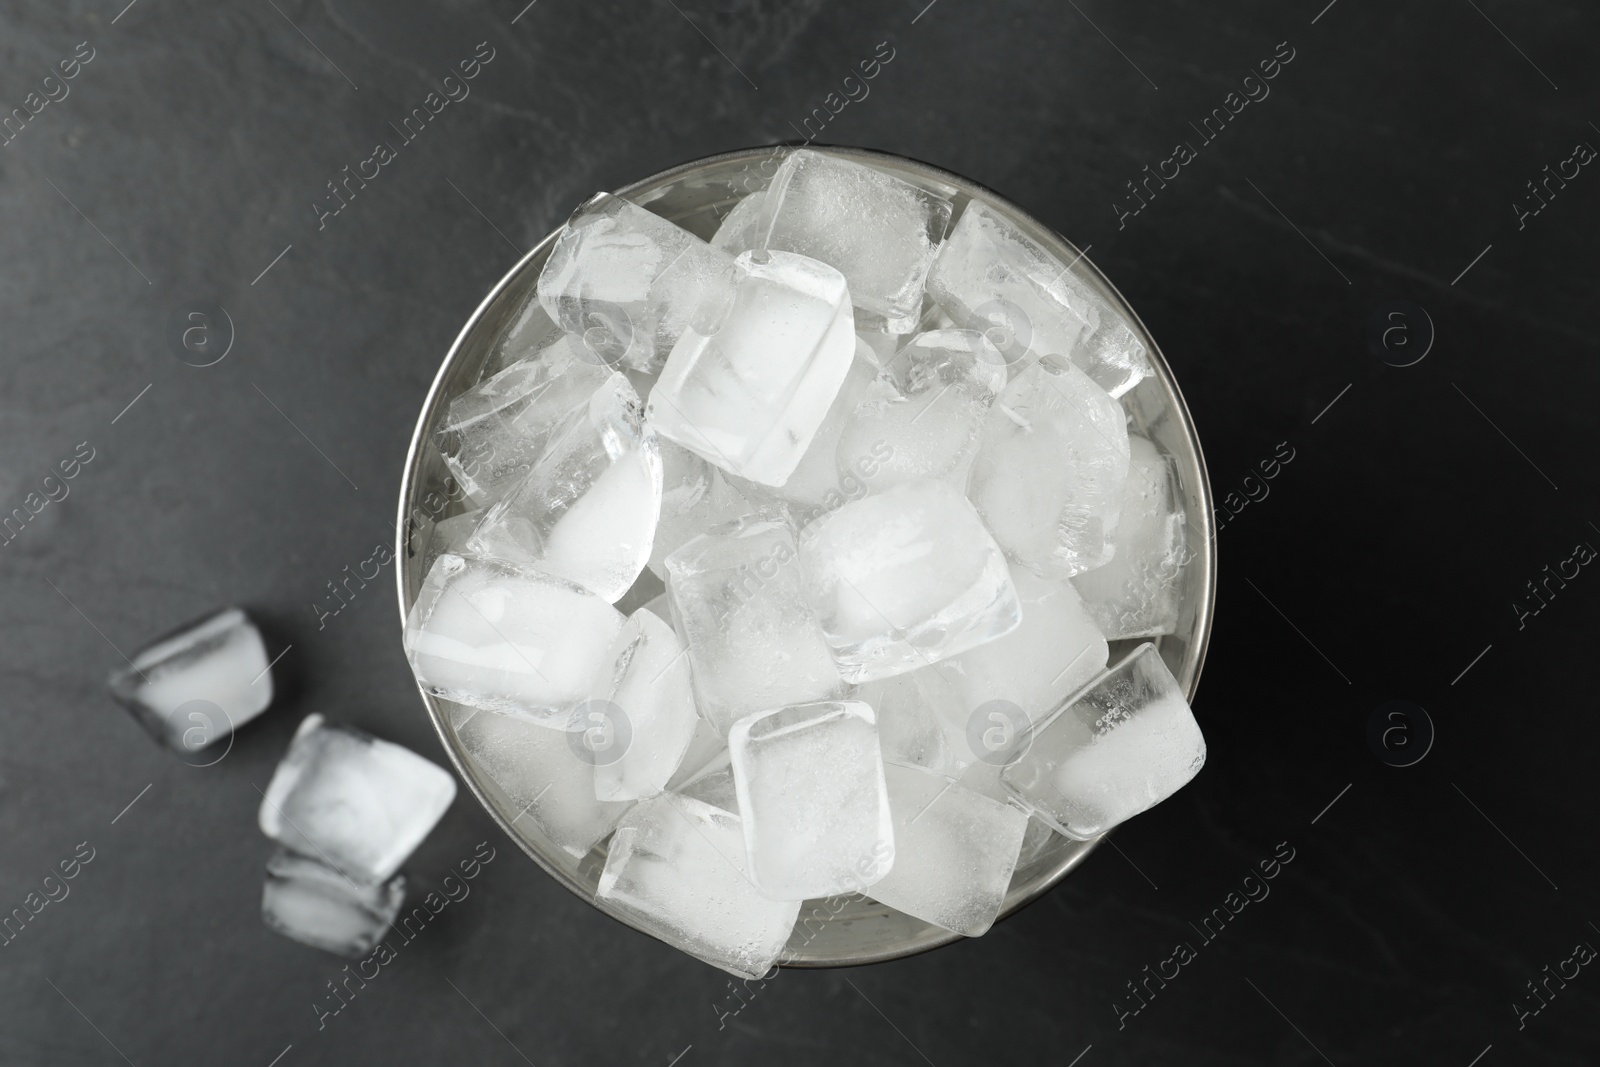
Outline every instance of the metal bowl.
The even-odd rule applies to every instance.
[[[1122,311],[1146,345],[1156,373],[1123,398],[1132,425],[1177,459],[1188,520],[1189,559],[1184,570],[1182,608],[1177,632],[1157,640],[1160,652],[1192,702],[1209,640],[1215,589],[1215,532],[1210,490],[1201,448],[1182,395],[1154,339],[1113,286],[1076,247],[1003,198],[969,179],[907,158],[861,149],[828,147],[830,151],[951,197],[958,210],[970,199],[981,199],[1054,254]],[[433,523],[463,510],[432,437],[447,402],[505,360],[502,342],[527,306],[556,234],[549,235],[502,278],[468,320],[446,356],[423,405],[408,453],[399,501],[397,579],[402,626],[425,576],[424,560]],[[828,920],[798,927],[782,961],[785,966],[816,967],[865,964],[908,956],[959,940],[955,934],[857,896],[842,907],[811,902],[801,910]],[[733,203],[771,178],[781,149],[769,147],[726,153],[679,165],[615,192],[707,238]],[[629,918],[595,896],[605,845],[577,860],[542,838],[496,785],[467,759],[449,723],[452,706],[424,693],[422,700],[448,755],[471,790],[507,834],[552,877],[602,911],[631,926]],[[1099,841],[1074,842],[1055,834],[1039,854],[1016,870],[1000,918],[1014,913],[1056,885],[1094,850]],[[1112,662],[1138,643],[1113,642]]]

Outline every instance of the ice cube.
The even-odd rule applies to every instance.
[[[1074,576],[1072,582],[1082,597],[1088,613],[1109,640],[1175,633],[1181,598],[1181,580],[1186,548],[1185,515],[1181,501],[1176,464],[1145,437],[1129,436],[1131,462],[1118,523],[1115,554],[1107,565]]]
[[[797,900],[863,891],[886,874],[894,863],[895,845],[873,708],[859,701],[826,701],[756,713],[739,720],[729,733],[729,749],[752,879],[763,895],[775,900]]]
[[[696,723],[689,747],[667,787],[669,791],[679,792],[685,784],[694,779],[697,775],[726,754],[726,739],[724,733],[702,716]]]
[[[900,349],[881,376],[874,381],[848,419],[837,444],[837,461],[840,474],[857,473],[874,493],[919,478],[945,479],[963,488],[986,414],[1006,382],[1005,360],[980,332],[968,330],[942,330],[918,335]]]
[[[783,252],[749,252],[739,256],[721,291],[701,307],[674,347],[648,402],[647,415],[659,433],[733,474],[768,485],[782,485],[804,454],[848,373],[855,350],[853,316],[843,275],[823,263]]]
[[[723,734],[742,716],[790,704],[841,696],[846,688],[836,669],[813,610],[804,597],[793,532],[783,523],[758,522],[718,528],[687,543],[667,559],[668,583],[676,628],[688,646],[698,710]]]
[[[316,859],[279,849],[267,864],[262,896],[262,917],[265,925],[276,933],[308,945],[347,958],[359,958],[372,950],[393,922],[403,902],[406,881],[401,874],[378,884],[357,883]]]
[[[129,667],[115,671],[108,680],[112,694],[154,738],[182,755],[186,762],[207,764],[215,759],[201,752],[231,737],[231,733],[263,712],[270,704],[274,690],[265,644],[254,623],[239,608],[226,608],[169,633],[135,654]]]
[[[525,836],[552,844],[574,857],[582,858],[611,831],[631,803],[602,801],[596,798],[593,761],[583,753],[579,733],[570,733],[502,715],[480,711],[455,726],[455,733],[470,762],[503,792],[513,808],[512,823]]]
[[[732,256],[760,247],[759,230],[762,219],[762,209],[766,194],[763,189],[750,194],[733,206],[721,222],[710,242],[712,247]]]
[[[928,291],[960,326],[984,331],[1018,371],[1039,357],[1052,354],[1070,359],[1114,397],[1120,397],[1153,372],[1144,347],[1122,314],[1058,259],[988,205],[970,201],[942,248],[927,278]]]
[[[696,454],[662,437],[660,444],[663,467],[663,489],[660,516],[648,565],[650,570],[665,581],[666,576],[665,561],[670,554],[707,529],[756,514],[758,508],[721,471]]]
[[[760,226],[761,248],[796,253],[830,264],[843,273],[855,305],[884,319],[885,332],[909,333],[920,315],[924,281],[952,213],[950,201],[874,168],[818,151],[800,150],[790,154],[779,169],[764,197]]]
[[[868,682],[852,690],[848,698],[866,703],[874,709],[884,763],[919,767],[954,776],[972,759],[965,743],[962,720],[954,692],[942,676],[942,667],[934,666]]]
[[[694,774],[688,778],[676,792],[685,797],[696,799],[737,815],[739,811],[730,755],[727,749],[723,748],[720,753]]]
[[[1205,741],[1181,690],[1154,645],[1146,643],[1132,653],[1036,731],[1026,754],[1002,772],[1002,780],[1015,796],[1058,831],[1077,840],[1090,840],[1172,795],[1198,773],[1205,760]]]
[[[877,370],[866,342],[857,336],[856,353],[846,377],[804,455],[782,486],[769,491],[787,505],[801,528],[813,519],[840,506],[847,500],[866,493],[855,470],[838,465],[837,454],[840,436],[856,407],[876,377]]]
[[[611,647],[613,685],[599,708],[593,702],[585,708],[584,747],[594,757],[596,798],[603,800],[620,801],[639,799],[661,792],[680,764],[690,744],[698,719],[691,691],[690,668],[685,649],[669,624],[642,607],[630,617]]]
[[[815,611],[842,676],[855,684],[908,671],[960,653],[1013,630],[1020,621],[1019,606],[1003,555],[969,502],[954,487],[939,481],[915,481],[851,502],[809,526],[801,538],[800,557],[807,597]]]
[[[638,804],[624,819],[611,842],[595,896],[624,912],[655,936],[708,963],[747,979],[767,974],[783,950],[798,915],[799,901],[774,901],[759,894],[746,876],[745,846],[738,816],[694,799],[665,794]]]
[[[456,792],[455,780],[448,772],[413,752],[350,727],[328,723],[314,712],[301,723],[266,789],[257,815],[261,831],[270,839],[298,853],[318,858],[355,882],[372,883],[387,880],[422,841],[448,808]]]
[[[1022,624],[1004,636],[955,656],[940,665],[940,675],[951,682],[967,717],[989,702],[1000,700],[1015,704],[1035,724],[1054,711],[1061,701],[1089,683],[1105,669],[1108,657],[1108,643],[1091,619],[1071,581],[1041,577],[1018,565],[1011,565],[1010,574],[1021,608]],[[968,758],[982,758],[982,753],[970,753]]]
[[[446,554],[433,565],[408,616],[404,643],[417,681],[426,692],[460,703],[537,720],[562,729],[576,728],[573,706],[597,694],[610,663],[608,652],[626,620],[607,601],[568,581],[494,560],[472,559]]]
[[[885,766],[895,846],[894,867],[870,889],[870,895],[881,903],[955,933],[975,938],[989,929],[1003,904],[1029,820],[1021,809],[982,796],[941,775],[917,767]]]
[[[549,315],[571,333],[582,335],[586,348],[600,355],[608,367],[621,363],[647,373],[655,373],[720,274],[729,269],[730,257],[668,221],[621,198],[601,192],[579,207],[563,228],[537,282],[539,300]]]
[[[430,570],[439,557],[445,554],[463,555],[467,550],[466,545],[472,533],[481,522],[487,508],[478,508],[449,517],[434,524],[423,558],[423,572]]]
[[[1111,559],[1129,461],[1128,435],[1122,407],[1078,369],[1050,356],[1032,365],[1010,383],[987,414],[967,493],[1009,558],[1043,574],[1064,578],[1103,565]]]
[[[657,435],[644,423],[638,396],[622,374],[615,372],[589,400],[586,409],[563,425],[526,477],[490,508],[467,542],[470,552],[533,566],[549,574],[571,580],[613,603],[621,597],[638,577],[650,557],[662,491],[662,469]]]
[[[564,336],[533,358],[521,360],[452,398],[434,438],[450,471],[474,505],[485,506],[498,500],[528,473],[564,420],[590,400],[591,396],[608,381],[612,372],[570,336]]]

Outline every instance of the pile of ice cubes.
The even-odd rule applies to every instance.
[[[629,200],[601,193],[579,207],[561,233],[493,373],[450,401],[436,440],[465,503],[423,550],[429,569],[406,625],[406,648],[420,686],[440,698],[466,755],[515,807],[520,831],[575,858],[604,854],[596,898],[671,944],[738,975],[759,976],[783,956],[803,900],[857,893],[958,934],[981,935],[999,915],[1015,870],[1057,833],[1086,841],[1169,796],[1199,772],[1206,748],[1181,690],[1153,644],[1141,644],[1108,669],[1111,643],[1175,632],[1187,540],[1176,462],[1130,428],[1121,399],[1154,372],[1136,331],[1100,292],[993,206],[905,180],[836,152],[790,150],[767,187],[734,204],[709,242]]]

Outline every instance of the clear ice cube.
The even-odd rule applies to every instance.
[[[613,373],[571,336],[564,336],[535,356],[517,362],[452,398],[434,438],[449,470],[471,501],[480,507],[496,502],[525,476],[567,418],[585,405]]]
[[[1128,436],[1123,408],[1079,369],[1048,356],[1028,368],[1007,386],[987,415],[967,494],[1009,558],[1044,574],[1064,578],[1106,564],[1111,558],[1129,463]]]
[[[1012,565],[1009,572],[1021,607],[1022,623],[1008,634],[951,658],[940,665],[940,674],[953,685],[968,716],[990,701],[1008,701],[1021,709],[1030,722],[1039,722],[1063,701],[1104,671],[1108,658],[1108,642],[1095,625],[1070,581],[1041,577],[1020,566]]]
[[[603,801],[596,798],[593,762],[584,753],[578,732],[565,732],[492,712],[480,711],[457,723],[455,733],[470,762],[502,791],[513,809],[512,824],[526,837],[548,843],[579,859],[584,856],[613,828],[632,803]]]
[[[868,682],[851,690],[848,698],[866,703],[874,709],[884,763],[918,767],[950,775],[958,774],[972,758],[967,751],[957,703],[952,689],[942,677],[942,665],[920,669]]]
[[[540,301],[547,313],[570,333],[581,335],[586,349],[599,355],[607,366],[625,365],[647,373],[657,372],[694,312],[730,265],[730,257],[680,227],[623,199],[602,192],[579,207],[562,230],[536,284]]]
[[[764,249],[797,253],[829,264],[843,273],[855,305],[884,319],[885,332],[904,333],[913,329],[920,314],[925,279],[951,215],[951,201],[878,170],[835,155],[803,149],[788,155],[764,196],[759,235]]]
[[[766,194],[763,189],[748,195],[736,204],[722,220],[710,242],[712,247],[734,257],[760,247],[760,235],[759,228],[762,221],[762,210]]]
[[[783,485],[806,451],[847,375],[855,352],[853,316],[843,275],[825,264],[785,252],[753,252],[740,255],[718,294],[701,307],[672,350],[648,403],[647,416],[659,433],[731,473],[769,486]]]
[[[736,815],[739,811],[730,754],[724,747],[721,752],[692,775],[675,792],[681,795],[704,802]]]
[[[694,799],[666,794],[639,803],[623,820],[611,842],[595,897],[621,910],[661,940],[726,971],[750,979],[766,975],[781,954],[799,913],[799,901],[775,901],[760,894],[749,881],[740,819],[734,814]]]
[[[200,753],[230,737],[232,732],[262,713],[270,704],[274,690],[265,645],[257,628],[241,609],[229,607],[179,628],[137,652],[128,667],[114,672],[108,681],[112,694],[156,740],[179,753],[188,762],[211,762],[211,757]]]
[[[1021,621],[1018,603],[1003,555],[970,503],[954,487],[939,481],[914,481],[847,504],[809,526],[802,536],[799,553],[807,597],[814,609],[842,675],[854,684],[905,672],[954,655],[1011,631]]]
[[[1026,753],[1001,773],[1005,786],[1033,812],[1069,838],[1090,840],[1172,795],[1196,775],[1205,762],[1206,744],[1181,689],[1153,644],[1142,645],[1037,730]]]
[[[763,895],[775,900],[799,900],[863,891],[887,873],[895,861],[894,837],[873,708],[859,701],[830,701],[798,705],[754,714],[737,721],[729,735],[729,749],[752,880]]]
[[[357,883],[320,861],[279,848],[267,865],[262,895],[262,918],[267,927],[280,935],[346,958],[360,958],[372,950],[393,922],[403,902],[406,881],[401,874],[378,884]]]
[[[523,480],[488,510],[466,544],[472,553],[531,565],[546,573],[573,581],[611,602],[618,600],[638,577],[650,557],[662,492],[662,466],[657,436],[643,421],[642,406],[624,375],[614,372],[581,412],[565,423]]]
[[[1019,808],[985,797],[941,775],[923,769],[890,765],[885,767],[896,854],[893,868],[869,890],[873,899],[917,918],[971,938],[988,931],[1003,905],[1029,819]]]
[[[261,830],[270,839],[298,853],[317,858],[355,882],[372,883],[387,880],[422,841],[447,810],[457,790],[452,774],[401,746],[347,726],[329,723],[313,712],[301,723],[264,793],[257,817]]]
[[[918,335],[902,347],[856,405],[838,439],[837,462],[841,477],[854,472],[875,492],[921,478],[944,479],[964,488],[986,414],[1006,382],[1006,366],[1002,356],[979,331],[941,330]]]
[[[707,529],[756,514],[758,509],[721,471],[696,454],[662,437],[659,441],[663,467],[663,490],[660,513],[648,567],[657,576],[666,579],[665,560],[670,554]]]
[[[426,692],[455,702],[539,721],[561,729],[575,728],[574,705],[597,695],[611,662],[607,654],[626,621],[608,602],[572,582],[494,560],[475,559],[446,554],[434,563],[406,621],[405,647],[417,681]]]
[[[423,572],[430,570],[439,557],[446,554],[463,555],[467,550],[467,542],[473,532],[481,522],[487,508],[477,508],[442,520],[434,524],[423,557]]]
[[[1081,595],[1089,615],[1109,640],[1166,635],[1176,631],[1181,599],[1181,582],[1186,550],[1186,522],[1175,463],[1146,438],[1130,434],[1130,463],[1117,530],[1115,554],[1107,565],[1074,576],[1071,581]]]
[[[942,248],[928,275],[927,290],[960,326],[984,331],[1018,371],[1044,354],[1069,358],[1114,397],[1120,397],[1153,372],[1144,347],[1122,314],[1063,263],[989,206],[970,201]]]
[[[699,720],[693,701],[688,653],[670,625],[643,607],[631,615],[611,647],[613,685],[607,697],[584,708],[585,747],[595,760],[595,792],[598,799],[615,801],[636,800],[661,792],[682,761]]]
[[[788,526],[775,521],[722,526],[690,541],[666,560],[675,627],[688,646],[698,710],[724,735],[737,719],[754,712],[842,695],[846,686],[836,669],[813,610],[803,594],[794,536]]]

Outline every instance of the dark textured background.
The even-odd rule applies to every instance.
[[[96,858],[0,955],[0,1062],[9,1065],[356,1063],[713,1064],[1591,1064],[1600,1059],[1600,971],[1587,967],[1520,1029],[1513,1005],[1539,971],[1600,940],[1591,685],[1600,579],[1584,570],[1520,627],[1512,602],[1583,540],[1600,547],[1594,442],[1600,173],[1588,166],[1521,228],[1513,205],[1541,170],[1600,140],[1593,57],[1600,13],[1573,2],[1168,1],[1047,3],[538,0],[327,0],[27,0],[0,9],[0,108],[12,109],[82,40],[96,56],[0,155],[0,512],[16,506],[85,440],[95,459],[0,555],[0,905],[10,910],[83,841]],[[405,666],[388,578],[319,627],[313,604],[389,536],[402,456],[427,385],[457,329],[494,281],[586,195],[710,152],[782,139],[885,40],[895,57],[823,137],[902,153],[975,177],[1086,246],[1158,337],[1191,403],[1220,500],[1287,441],[1296,456],[1223,530],[1216,630],[1196,708],[1210,742],[1210,765],[1180,796],[1131,824],[1059,888],[982,939],[862,971],[785,972],[731,1019],[726,977],[600,916],[518,855],[465,793],[406,869],[421,891],[488,839],[500,852],[474,885],[320,1032],[313,1007],[338,961],[266,932],[257,914],[266,843],[254,829],[258,792],[305,712],[344,718],[442,760]],[[160,750],[104,695],[104,675],[154,634],[225,601],[244,604],[268,625],[282,696],[216,767],[193,770]],[[320,232],[311,204],[483,40],[496,52],[471,89]],[[1285,40],[1296,56],[1254,104],[1122,230],[1112,203]],[[1365,738],[1372,710],[1391,698],[1420,703],[1438,729],[1428,757],[1405,770],[1384,765]],[[1394,299],[1423,307],[1438,336],[1424,361],[1395,369],[1369,349],[1369,321]],[[236,333],[227,358],[202,370],[179,361],[171,321],[207,301],[225,307]],[[1283,841],[1296,857],[1212,945],[1192,927]],[[1200,954],[1136,1016],[1125,984],[1183,940]],[[1392,342],[1427,330],[1414,310]]]

